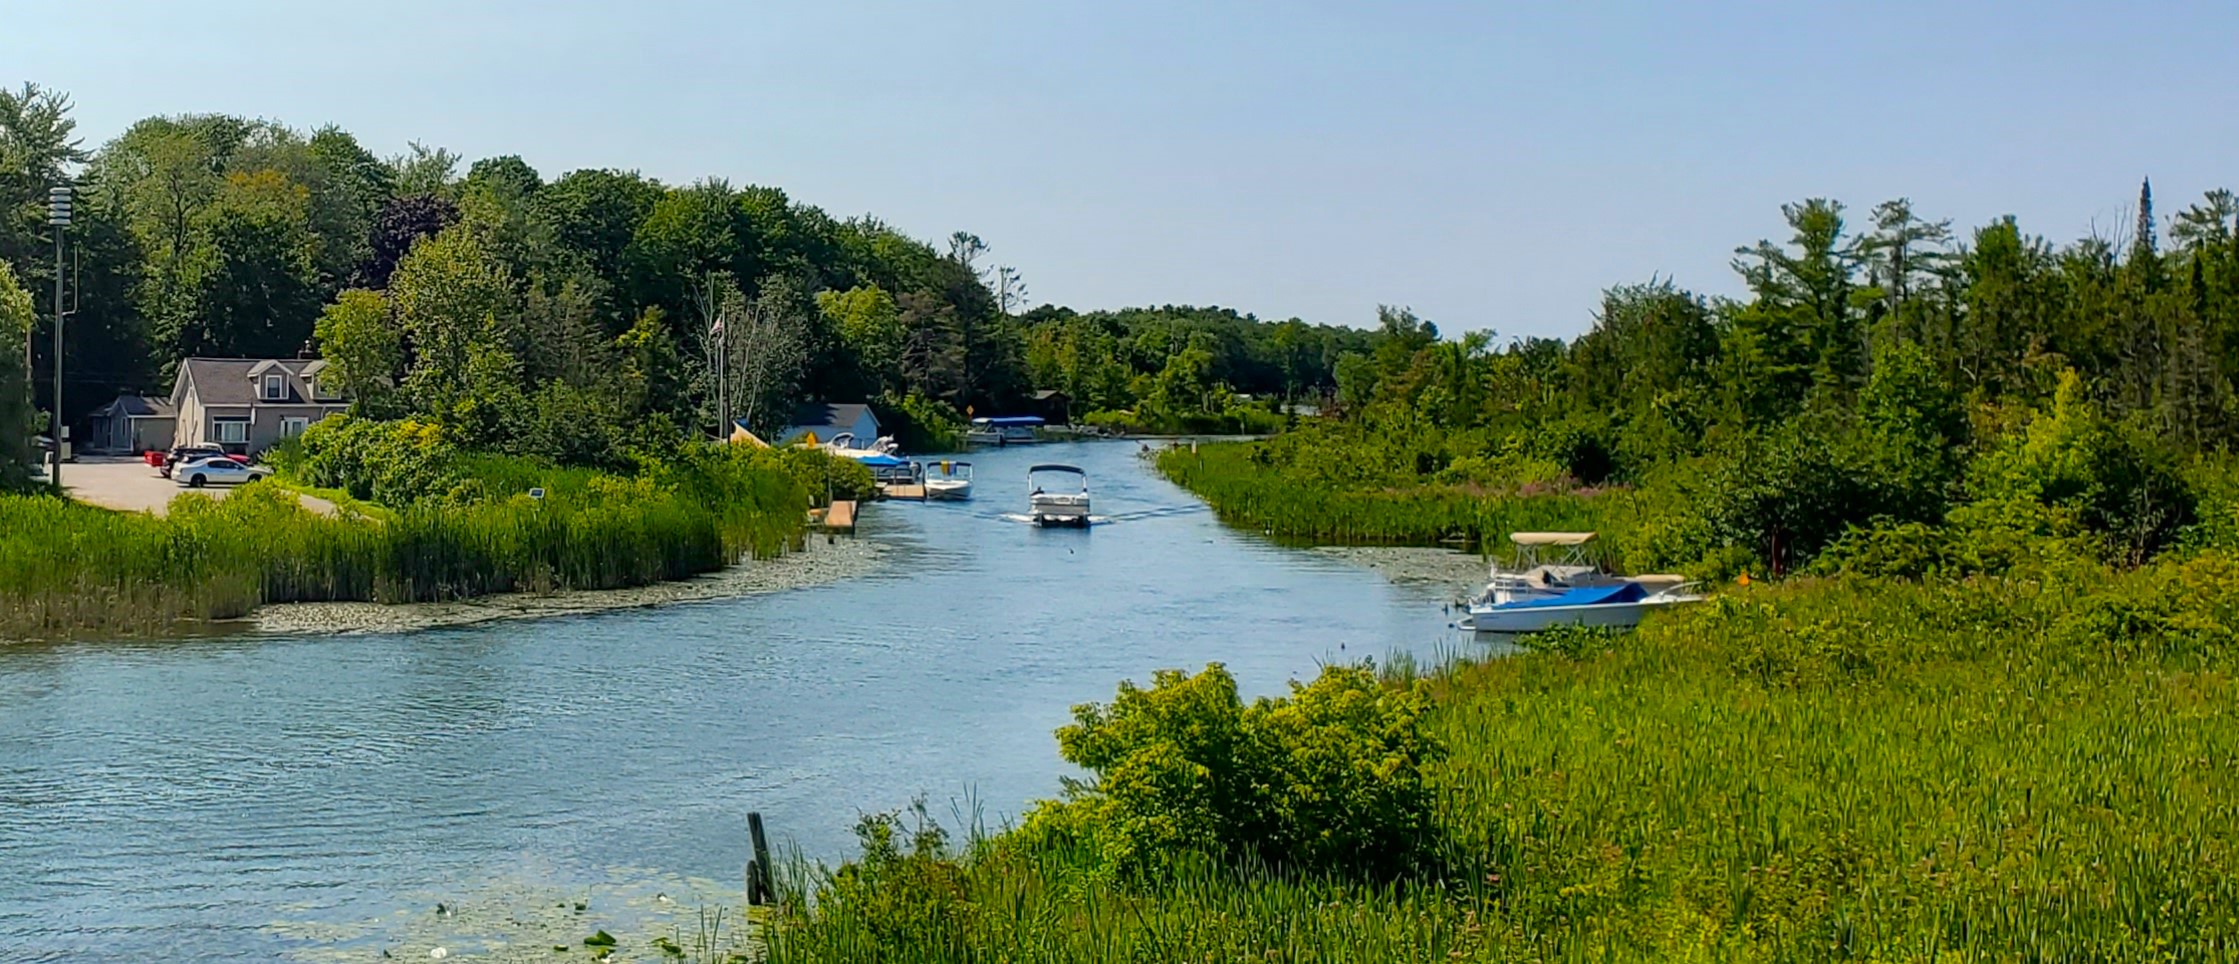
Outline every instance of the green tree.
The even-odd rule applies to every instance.
[[[32,437],[35,423],[32,397],[24,357],[12,349],[30,336],[35,318],[32,298],[18,283],[11,267],[0,261],[0,346],[8,346],[8,350],[0,350],[0,492],[21,491],[30,484],[29,466],[35,461]]]
[[[315,332],[321,355],[329,365],[323,378],[331,378],[360,410],[375,406],[390,390],[403,365],[401,334],[395,324],[387,298],[379,292],[362,289],[344,290],[333,304],[326,307],[316,323]]]
[[[873,385],[883,388],[902,387],[902,362],[908,335],[898,303],[883,289],[874,284],[860,286],[844,291],[823,291],[816,295],[818,308],[862,373]]]
[[[309,344],[320,305],[316,261],[317,242],[309,227],[309,191],[275,171],[230,175],[217,198],[198,220],[200,255],[196,258],[198,287],[194,300],[197,316],[177,329],[170,346],[178,357],[290,357]]]
[[[486,387],[490,370],[505,367],[491,359],[492,350],[504,350],[504,326],[515,320],[519,301],[514,280],[480,235],[461,226],[449,229],[416,244],[398,265],[389,285],[389,295],[412,358],[403,388],[419,410],[440,415],[472,401],[467,394],[475,387]]]

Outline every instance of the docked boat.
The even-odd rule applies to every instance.
[[[944,461],[921,463],[921,469],[926,498],[931,499],[958,500],[970,498],[973,475],[972,464],[966,461]]]
[[[1033,416],[1012,416],[1008,417],[980,417],[972,419],[966,434],[966,440],[969,444],[1003,446],[1041,442],[1036,430],[1045,424],[1045,419]]]
[[[1462,627],[1480,633],[1516,634],[1537,632],[1565,625],[1601,628],[1630,628],[1636,626],[1648,611],[1702,600],[1702,596],[1688,592],[1684,583],[1654,592],[1638,581],[1620,581],[1615,583],[1574,588],[1552,595],[1544,595],[1501,602],[1486,600],[1471,603]]]
[[[1046,527],[1087,527],[1090,523],[1090,501],[1085,472],[1078,467],[1060,464],[1037,464],[1027,470],[1030,490],[1028,519],[1036,525]],[[1069,477],[1078,489],[1071,491],[1053,491],[1047,486],[1056,484],[1059,477]]]
[[[870,470],[875,482],[883,486],[920,484],[922,477],[922,467],[916,463],[893,455],[878,453],[852,457]]]
[[[853,433],[843,432],[834,436],[831,441],[821,446],[828,452],[846,457],[861,459],[877,455],[896,456],[900,454],[899,447],[891,436],[882,436],[866,444],[861,444]]]

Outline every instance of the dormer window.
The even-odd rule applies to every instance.
[[[332,390],[328,383],[323,378],[313,378],[307,383],[314,398],[318,400],[332,400],[339,397],[336,392]]]
[[[285,399],[286,395],[285,375],[277,373],[266,373],[262,379],[262,399],[268,401],[276,401]]]

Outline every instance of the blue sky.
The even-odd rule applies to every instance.
[[[1269,316],[1367,325],[1378,303],[1408,304],[1446,328],[1564,336],[1585,328],[1601,287],[1662,274],[1704,291],[1731,292],[1730,249],[1780,231],[1778,204],[1817,194],[1844,200],[1858,217],[1879,200],[1910,195],[1921,212],[1969,227],[2006,212],[2055,241],[2124,227],[2139,178],[2151,174],[2164,215],[2213,187],[2239,184],[2239,3],[1558,3],[906,2],[722,3],[703,0],[322,3],[272,0],[0,0],[0,82],[34,81],[69,91],[90,144],[149,114],[216,111],[346,127],[383,155],[415,139],[472,157],[518,152],[549,177],[577,167],[628,167],[677,183],[708,175],[777,186],[839,215],[870,212],[921,238],[971,229],[1025,274],[1034,298],[1083,308],[1165,303],[1220,304]]]

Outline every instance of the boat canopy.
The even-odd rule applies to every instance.
[[[908,466],[912,464],[906,460],[885,454],[873,454],[854,457],[856,461],[866,466],[876,468],[891,468]]]
[[[1029,475],[1042,472],[1054,472],[1069,473],[1085,477],[1085,472],[1078,467],[1062,464],[1039,464],[1031,466],[1028,470]]]
[[[1492,608],[1503,610],[1582,606],[1637,602],[1647,597],[1647,592],[1639,583],[1624,582],[1613,585],[1582,587],[1557,595],[1500,604]]]
[[[1033,416],[1012,416],[1010,417],[979,417],[972,420],[972,425],[987,427],[1031,427],[1045,425],[1044,418]]]
[[[1521,546],[1569,546],[1573,547],[1583,545],[1597,537],[1595,532],[1514,532],[1509,534],[1510,543]]]

